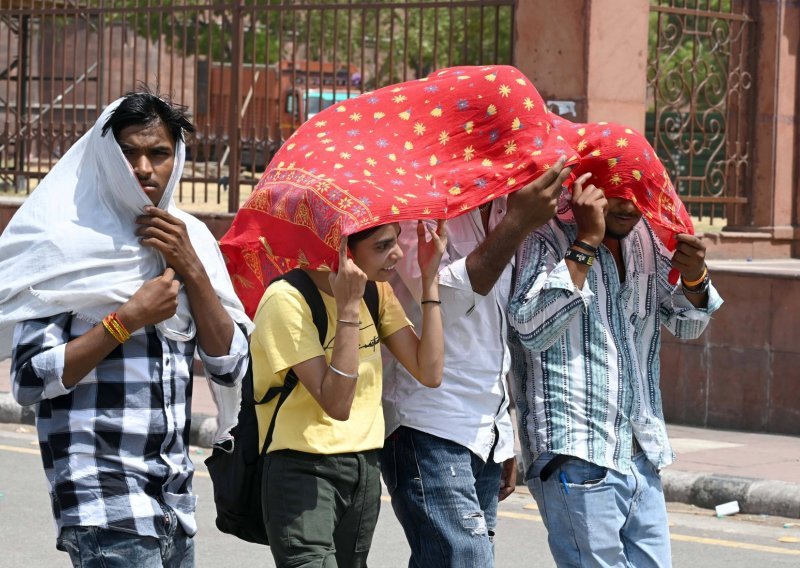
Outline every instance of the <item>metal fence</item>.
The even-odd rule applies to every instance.
[[[203,2],[188,0],[0,0],[0,175],[0,195],[26,195],[61,156],[94,122],[103,106],[143,83],[191,108],[198,133],[189,140],[187,167],[176,199],[194,209],[237,211],[272,154],[300,123],[335,102],[390,83],[425,76],[436,68],[465,64],[513,63],[514,0],[241,0],[234,2]]]
[[[710,218],[711,223],[727,219],[730,224],[748,201],[748,170],[752,157],[750,126],[754,100],[752,57],[755,27],[749,2],[742,0],[650,0],[650,41],[648,71],[648,102],[647,131],[659,156],[665,164],[682,198],[694,215]]]

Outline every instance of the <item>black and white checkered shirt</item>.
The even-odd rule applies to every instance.
[[[203,353],[196,341],[178,342],[166,339],[152,325],[136,331],[128,341],[118,347],[72,389],[65,388],[62,379],[66,343],[88,332],[92,325],[69,314],[27,321],[16,325],[11,370],[14,397],[23,405],[36,404],[39,443],[58,532],[65,526],[96,526],[156,537],[165,533],[165,509],[172,508],[188,535],[196,533],[194,514],[196,497],[190,493],[194,468],[187,451],[190,431],[193,357],[196,349],[212,380],[223,385],[234,385],[246,372],[248,349],[245,333],[236,325],[229,355],[213,358]]]

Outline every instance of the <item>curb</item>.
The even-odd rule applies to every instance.
[[[660,472],[666,502],[678,502],[712,510],[718,505],[733,501],[738,501],[740,513],[786,517],[795,519],[800,518],[800,485],[776,480],[766,480],[717,474],[678,471],[668,468]],[[517,454],[517,486],[525,487],[524,476],[524,468],[521,457]]]
[[[711,509],[718,505],[732,501],[738,501],[741,513],[760,514],[793,518],[800,518],[800,485],[786,482],[706,473],[687,472],[665,469],[661,474],[665,498],[669,502],[680,502],[704,508]],[[0,422],[33,425],[35,417],[33,407],[21,407],[14,399],[11,393],[0,392]],[[190,437],[190,444],[210,449],[217,426],[216,417],[201,414],[193,414],[191,418]],[[518,486],[525,486],[522,459],[517,455],[518,470],[517,475]]]
[[[704,473],[698,473],[664,470],[661,475],[666,501],[676,501],[711,509],[718,505],[732,501],[738,501],[741,513],[760,514],[793,518],[800,518],[800,485],[781,481],[769,480]]]
[[[33,406],[23,407],[18,404],[11,393],[0,392],[0,423],[11,423],[29,425],[35,425],[35,414]],[[217,427],[217,422],[215,417],[202,414],[193,414],[191,418],[190,437],[190,444],[210,449]]]
[[[0,392],[0,422],[5,423],[15,423],[29,425],[35,424],[35,413],[33,407],[23,407],[19,405],[10,393]]]

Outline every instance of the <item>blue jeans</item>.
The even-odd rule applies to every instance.
[[[411,549],[410,568],[448,567],[459,568],[488,568],[494,565],[493,552],[493,538],[496,524],[501,465],[490,460],[486,463],[465,447],[453,442],[409,428],[400,427],[386,440],[381,456],[381,468],[395,513],[404,530]]]
[[[549,536],[547,542],[558,567],[612,567],[659,568],[672,565],[667,515],[660,474],[642,452],[634,456],[631,471],[624,474],[574,457],[554,471],[547,481],[542,482],[539,476],[542,469],[554,455],[549,453],[541,454],[528,469],[527,484],[537,503]]]
[[[58,548],[67,551],[75,568],[128,568],[134,566],[138,568],[190,568],[194,566],[194,541],[185,532],[178,522],[174,512],[170,511],[165,516],[170,519],[164,528],[165,534],[158,538],[134,534],[106,528],[89,526],[73,526],[63,528],[58,539]]]

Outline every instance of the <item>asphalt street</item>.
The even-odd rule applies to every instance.
[[[800,522],[774,517],[741,515],[718,519],[709,511],[682,504],[669,504],[674,566],[710,568],[800,566]],[[55,549],[55,538],[44,477],[32,427],[0,423],[0,568],[35,567],[69,567],[68,557]],[[501,504],[496,545],[497,567],[554,567],[547,548],[545,530],[533,500],[525,489],[521,489]],[[197,567],[244,566],[274,566],[266,547],[248,544],[218,532],[215,527],[211,483],[201,464],[208,450],[192,449],[192,456],[199,468],[194,485],[199,498],[197,548]],[[399,568],[407,565],[408,551],[402,531],[394,517],[388,500],[384,496],[382,510],[370,557],[371,568]]]

